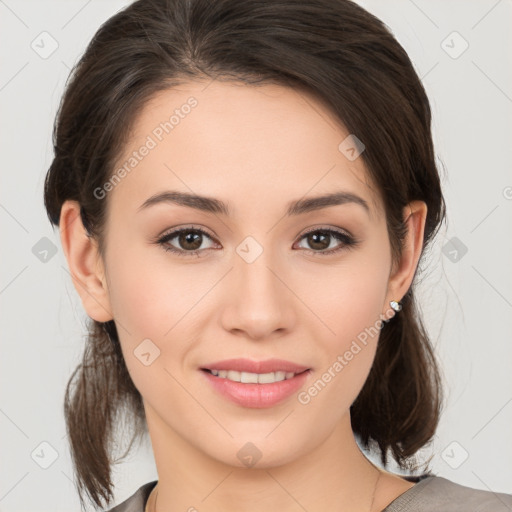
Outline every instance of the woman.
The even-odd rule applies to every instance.
[[[390,455],[403,470],[415,468],[414,454],[433,438],[443,402],[438,367],[416,305],[413,284],[421,257],[445,218],[445,208],[432,144],[430,103],[407,55],[382,22],[351,1],[139,0],[111,18],[98,31],[74,71],[55,123],[54,159],[45,183],[45,203],[51,223],[60,227],[62,245],[77,290],[91,322],[83,362],[71,377],[66,393],[65,414],[82,506],[85,493],[98,508],[111,502],[116,427],[125,413],[135,429],[131,444],[148,431],[159,477],[111,511],[307,511],[509,510],[512,496],[471,489],[427,473],[402,477],[386,470]],[[360,445],[380,455],[382,468],[368,461]]]

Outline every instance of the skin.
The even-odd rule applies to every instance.
[[[313,368],[302,390],[309,388],[348,349],[359,333],[390,312],[389,301],[401,299],[410,286],[420,257],[427,205],[415,200],[404,209],[408,232],[400,262],[393,264],[381,197],[369,181],[362,158],[350,161],[337,147],[349,134],[323,103],[307,93],[276,85],[250,86],[232,82],[192,83],[159,93],[148,102],[136,120],[118,165],[122,164],[171,113],[193,95],[199,103],[107,196],[106,253],[101,259],[95,239],[86,237],[75,201],[66,201],[61,211],[61,241],[76,287],[88,316],[100,322],[115,319],[128,370],[143,399],[159,479],[156,510],[170,512],[188,510],[212,511],[365,511],[382,509],[414,484],[372,465],[358,448],[351,429],[349,408],[359,393],[370,371],[378,340],[377,335],[305,406],[294,396],[268,409],[251,409],[231,403],[206,384],[199,368],[220,359],[243,357],[259,360],[277,357]],[[233,217],[203,212],[166,202],[138,211],[139,206],[152,195],[165,190],[178,190],[217,198],[229,203]],[[160,234],[192,224],[210,233],[200,246],[202,257],[179,257],[153,242]],[[370,212],[355,203],[333,206],[294,217],[285,217],[285,205],[292,200],[324,194],[338,190],[349,191],[368,201]],[[326,256],[303,235],[312,227],[345,230],[360,241],[357,245]],[[264,249],[252,264],[240,257],[235,249],[249,235]],[[236,457],[239,450],[249,441],[263,454],[257,464],[249,469]],[[161,353],[148,367],[133,352],[148,337]],[[191,249],[175,238],[169,244],[184,251]],[[329,249],[344,244],[331,237]],[[374,501],[371,497],[379,475]]]

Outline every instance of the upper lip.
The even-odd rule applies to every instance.
[[[255,361],[247,359],[237,358],[239,359],[231,359],[214,362],[201,367],[202,369],[211,370],[232,370],[242,372],[264,374],[279,371],[299,373],[309,369],[308,367],[294,363],[290,361],[278,359],[270,359],[259,361]]]

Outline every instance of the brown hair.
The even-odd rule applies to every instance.
[[[423,252],[445,219],[445,206],[435,160],[431,130],[431,112],[427,95],[404,49],[380,20],[350,0],[138,0],[102,24],[73,71],[62,100],[54,127],[54,159],[45,180],[45,204],[51,224],[58,225],[63,201],[76,200],[81,206],[81,219],[88,233],[97,239],[102,256],[106,244],[103,235],[106,201],[97,198],[93,191],[109,179],[137,113],[156,92],[187,81],[208,79],[242,81],[250,85],[273,83],[307,90],[326,103],[345,126],[366,145],[362,157],[371,179],[383,198],[394,263],[399,260],[406,228],[402,215],[404,205],[413,200],[423,200],[428,208],[424,237]],[[411,468],[412,456],[433,437],[438,423],[442,401],[440,374],[430,342],[420,317],[411,286],[402,300],[403,310],[382,327],[374,364],[360,394],[351,407],[352,428],[365,447],[379,449],[383,465],[388,465],[388,451],[402,468]],[[114,497],[111,473],[116,430],[125,411],[133,430],[129,451],[135,439],[147,431],[141,396],[130,378],[124,362],[114,320],[103,324],[91,320],[83,360],[68,381],[65,399],[65,416],[81,503],[84,490],[98,507]]]

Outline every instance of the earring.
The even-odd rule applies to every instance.
[[[390,301],[390,305],[392,309],[396,312],[400,312],[402,310],[402,306],[401,302],[397,301]]]

